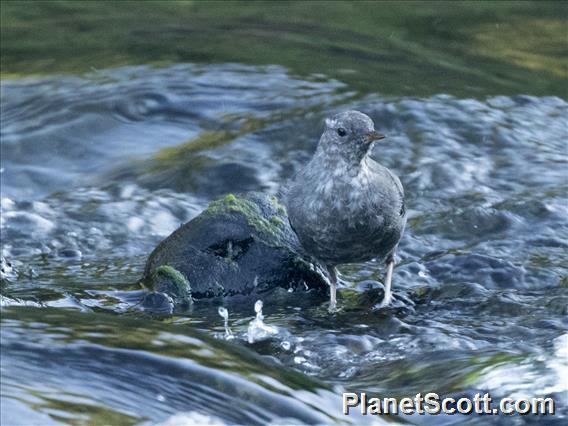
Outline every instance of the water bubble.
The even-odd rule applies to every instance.
[[[291,343],[287,341],[282,341],[280,345],[282,348],[283,349],[287,351],[290,350],[291,346]]]
[[[219,315],[224,319],[225,337],[226,340],[230,340],[234,338],[234,336],[228,325],[228,320],[229,316],[228,311],[227,309],[223,307],[219,307],[218,310]]]

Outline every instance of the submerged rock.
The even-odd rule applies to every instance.
[[[204,212],[179,228],[159,244],[149,256],[142,281],[145,286],[154,292],[167,294],[177,306],[187,304],[193,299],[263,292],[278,287],[297,289],[318,288],[326,290],[327,284],[320,265],[315,264],[302,250],[296,235],[290,226],[284,206],[274,196],[258,193],[250,193],[243,195],[228,195],[222,199],[212,202]]]

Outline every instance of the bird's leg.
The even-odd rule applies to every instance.
[[[337,302],[336,296],[337,290],[337,276],[335,267],[331,266],[327,267],[330,283],[329,281],[330,287],[330,302],[329,311],[332,312],[336,310]]]
[[[392,279],[393,272],[395,263],[394,254],[388,258],[386,264],[387,262],[387,268],[384,286],[384,296],[382,301],[379,306],[381,308],[389,305],[392,299],[391,287]]]

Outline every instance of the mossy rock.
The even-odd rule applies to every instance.
[[[327,285],[321,268],[303,252],[296,235],[290,226],[285,208],[276,197],[258,193],[240,195],[230,194],[219,200],[212,202],[207,209],[194,219],[180,227],[158,245],[148,258],[142,282],[149,290],[168,294],[177,306],[195,299],[259,293],[278,287],[295,290],[316,289],[327,291]]]
[[[190,284],[183,274],[171,266],[167,265],[163,265],[156,268],[152,273],[150,282],[152,290],[157,293],[164,293],[168,295],[175,306],[188,306],[192,301]]]

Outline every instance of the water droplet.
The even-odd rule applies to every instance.
[[[261,318],[262,318],[262,314],[263,302],[260,300],[258,300],[255,304],[254,308],[256,313],[257,313],[257,318],[259,317],[259,313]]]
[[[294,358],[294,362],[297,364],[301,364],[307,361],[306,360],[304,357],[297,356],[295,357]]]
[[[218,310],[219,315],[224,319],[225,337],[226,340],[230,340],[234,338],[234,336],[228,325],[228,320],[229,316],[228,311],[227,309],[223,307],[219,307]]]
[[[291,346],[291,343],[287,341],[282,341],[280,345],[283,349],[287,351],[290,350]]]

